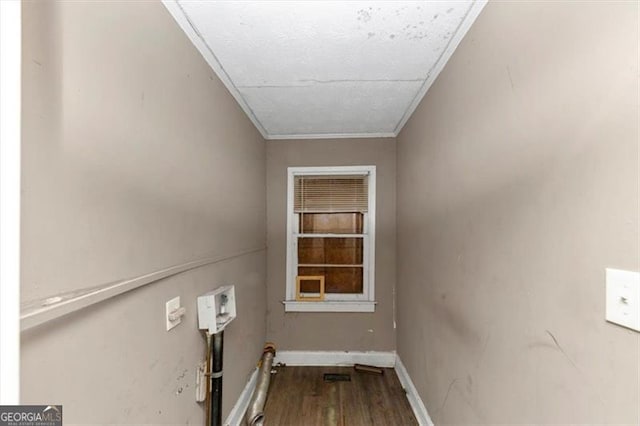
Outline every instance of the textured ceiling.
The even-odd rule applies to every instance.
[[[165,0],[164,4],[266,139],[371,136],[396,136],[483,7],[486,1],[387,1],[347,2],[193,1]]]

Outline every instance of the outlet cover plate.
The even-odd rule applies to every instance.
[[[611,322],[636,331],[640,331],[640,272],[629,271],[607,268],[606,271],[606,320]]]

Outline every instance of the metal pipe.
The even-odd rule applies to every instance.
[[[205,372],[206,376],[205,395],[205,405],[206,417],[205,426],[210,426],[211,422],[211,409],[210,402],[211,398],[210,391],[210,387],[211,383],[210,378],[211,368],[212,346],[212,336],[210,333],[206,332],[207,347],[206,352],[206,363]]]
[[[245,416],[245,424],[248,426],[262,426],[264,422],[264,407],[267,397],[271,374],[271,369],[276,352],[274,344],[267,343],[264,348],[263,354],[261,358],[256,387]]]
[[[210,415],[211,426],[222,426],[222,387],[223,365],[223,353],[224,331],[222,331],[213,335],[213,349],[211,376]]]

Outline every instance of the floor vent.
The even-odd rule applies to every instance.
[[[350,382],[351,378],[350,374],[341,374],[328,373],[324,374],[324,381],[329,382],[333,382],[346,381]]]

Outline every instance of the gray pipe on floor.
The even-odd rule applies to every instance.
[[[275,350],[275,345],[268,343],[265,346],[260,365],[256,387],[245,416],[245,424],[248,426],[262,426],[264,422],[264,407],[267,397],[271,374],[271,370],[276,351]]]

